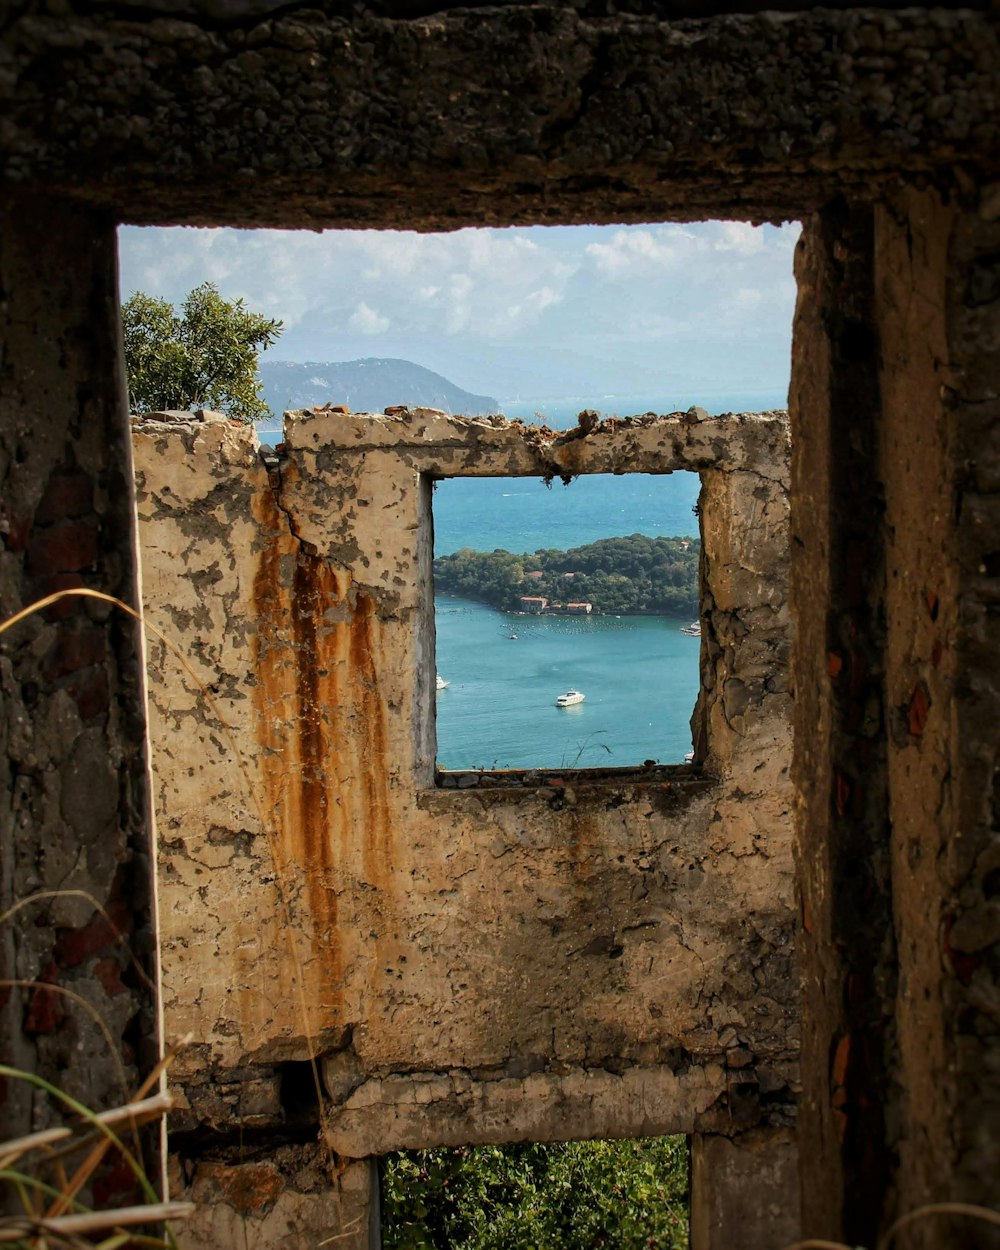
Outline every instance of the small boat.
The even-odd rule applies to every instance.
[[[446,688],[449,684],[449,682],[442,678],[439,672],[436,676],[436,689],[440,691]]]
[[[517,640],[519,636],[515,633],[510,633],[508,637],[509,637],[510,640]]]
[[[571,689],[557,697],[555,701],[555,706],[560,707],[567,707],[576,705],[582,703],[585,699],[585,695],[581,692]]]
[[[699,619],[690,624],[680,628],[680,632],[686,635],[697,637],[701,637],[701,623]]]

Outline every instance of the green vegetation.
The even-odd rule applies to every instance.
[[[606,614],[652,613],[679,617],[696,617],[699,610],[699,540],[695,538],[632,536],[606,539],[567,551],[549,549],[518,555],[499,549],[487,554],[466,548],[433,561],[436,589],[487,603],[502,610],[519,611],[521,596],[544,596],[552,604],[591,602],[594,612]]]
[[[687,1196],[688,1192],[687,1145],[684,1136],[634,1140],[471,1147],[410,1152],[388,1156],[383,1163],[383,1243],[387,1250],[668,1250],[685,1250],[688,1244]]]
[[[261,385],[256,376],[258,355],[278,338],[283,324],[247,310],[240,299],[231,303],[223,299],[214,285],[207,282],[188,293],[178,316],[170,302],[137,292],[122,307],[122,318],[127,379],[132,412],[141,413],[166,409],[191,409],[200,407],[216,409],[246,424],[271,414],[260,396]]]

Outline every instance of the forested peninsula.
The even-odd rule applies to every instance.
[[[514,554],[500,548],[487,554],[466,548],[434,560],[435,589],[482,602],[506,611],[569,611],[602,614],[654,614],[693,618],[699,613],[699,539],[686,537],[650,537],[636,533],[627,537],[605,539],[566,551],[543,549],[530,554]]]

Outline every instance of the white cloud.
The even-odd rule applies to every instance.
[[[637,271],[648,271],[650,267],[661,269],[670,268],[679,258],[684,242],[692,237],[679,227],[667,227],[656,230],[638,228],[617,230],[609,241],[589,244],[584,251],[593,259],[599,272],[612,279],[618,279]]]
[[[390,324],[389,319],[369,306],[366,302],[362,301],[356,307],[348,322],[349,326],[361,334],[370,335],[376,335],[383,334],[388,328]]]
[[[790,266],[799,228],[754,227],[738,221],[638,226],[461,230],[446,234],[381,231],[305,232],[122,228],[120,248],[123,296],[137,288],[178,302],[205,279],[215,281],[226,298],[242,297],[250,308],[284,320],[284,333],[270,353],[271,359],[328,360],[370,355],[372,337],[380,337],[380,350],[435,367],[471,389],[495,393],[525,389],[514,375],[531,358],[532,380],[575,361],[608,392],[635,377],[711,370],[721,385],[732,344],[766,343],[776,359],[787,359],[795,289]]]
[[[713,244],[714,250],[720,252],[734,251],[746,256],[761,252],[765,247],[764,227],[758,227],[745,222],[719,222],[718,227],[718,236]]]
[[[529,301],[531,305],[536,311],[540,312],[547,308],[560,302],[562,298],[562,294],[546,286],[532,293],[529,297]]]

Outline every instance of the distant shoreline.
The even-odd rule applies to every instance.
[[[561,611],[551,611],[543,613],[530,613],[499,607],[484,600],[435,587],[435,597],[481,606],[506,617],[516,617],[526,621],[556,619],[571,619],[575,620],[596,619],[624,619],[629,617],[658,618],[677,622],[678,626],[689,624],[698,617],[696,613],[679,615],[675,612],[652,610],[635,610],[618,613],[611,613],[595,610],[585,616]]]
[[[692,620],[700,610],[700,541],[693,537],[656,537],[634,534],[623,537],[606,538],[566,551],[549,548],[519,555],[500,548],[488,553],[467,548],[435,558],[433,568],[436,588],[524,617],[649,615]]]

